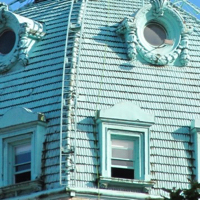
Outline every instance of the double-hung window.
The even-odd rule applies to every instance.
[[[131,187],[144,188],[149,186],[150,187],[154,184],[151,180],[150,176],[149,147],[150,128],[154,123],[154,116],[143,111],[139,107],[135,105],[130,102],[123,102],[116,105],[109,109],[105,110],[101,110],[97,112],[96,116],[97,130],[99,135],[100,155],[100,174],[99,181],[101,187]]]
[[[14,182],[17,183],[18,183],[31,180],[31,145],[29,141],[28,143],[22,144],[15,146],[14,147]]]
[[[18,137],[5,138],[3,141],[4,151],[4,159],[3,161],[6,174],[4,174],[4,178],[8,179],[5,181],[9,184],[13,184],[28,181],[32,180],[31,179],[31,137],[27,139],[23,140],[24,136],[26,138],[30,136],[30,134],[26,135],[22,135]]]
[[[111,177],[119,178],[134,179],[135,177],[135,172],[137,175],[138,164],[137,159],[138,161],[138,139],[137,139],[130,137],[126,137],[122,136],[120,137],[116,135],[112,134],[111,137],[111,163]]]

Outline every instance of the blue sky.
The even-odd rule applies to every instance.
[[[18,2],[14,4],[14,7],[18,8],[24,5],[33,1],[35,0],[25,0],[23,4],[22,2],[21,4]],[[15,0],[0,0],[0,2],[3,2],[8,4],[14,1]]]
[[[200,0],[191,0],[189,1],[200,7]],[[0,0],[2,2],[9,3],[13,1],[14,0]],[[25,0],[28,2],[32,1],[34,0]]]
[[[15,10],[16,9],[26,4],[27,3],[33,2],[35,0],[25,0],[25,2],[20,4],[21,3],[15,3],[14,8],[15,6]],[[200,8],[200,0],[190,0],[190,2],[191,2]],[[0,0],[0,2],[2,2],[9,3],[15,1],[13,0]],[[190,12],[192,13],[193,12],[191,8],[188,6],[183,7]],[[200,13],[198,16],[199,20],[200,18]],[[176,0],[171,0],[173,2]],[[139,0],[141,1],[143,0]],[[180,1],[182,0],[178,0]]]
[[[198,14],[195,14],[194,10],[189,6],[188,6],[185,4],[184,8],[189,12],[193,14],[200,19],[200,14],[196,15]],[[190,2],[199,7],[200,10],[200,0],[190,0]],[[173,2],[174,2],[174,0],[170,0]]]
[[[200,1],[198,0],[191,0],[189,1],[200,7]]]

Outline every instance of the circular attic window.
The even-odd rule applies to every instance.
[[[166,33],[163,27],[158,24],[154,23],[151,23],[147,25],[144,29],[144,37],[148,43],[154,46],[162,46],[160,45],[164,44],[166,37]]]
[[[13,49],[16,39],[15,33],[11,30],[8,29],[3,31],[0,34],[0,53],[5,55],[6,54],[7,54]]]

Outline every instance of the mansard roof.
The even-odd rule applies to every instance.
[[[39,22],[46,26],[46,35],[39,41],[35,45],[29,55],[29,61],[26,66],[18,70],[12,72],[8,71],[0,74],[0,118],[2,118],[7,111],[14,107],[25,107],[32,110],[35,113],[45,113],[48,122],[46,140],[46,149],[43,155],[45,160],[45,166],[42,167],[45,172],[44,177],[46,188],[51,188],[60,187],[59,182],[59,169],[60,141],[59,143],[60,135],[59,133],[60,129],[61,98],[61,96],[63,69],[64,53],[66,37],[66,32],[68,24],[68,17],[71,4],[67,1],[63,1],[51,1],[44,1],[37,4],[31,4],[30,6],[26,6],[22,9],[15,12],[20,15]]]
[[[46,27],[46,34],[42,40],[37,43],[30,55],[29,63],[24,69],[0,75],[0,118],[12,107],[25,107],[37,112],[41,112],[45,114],[48,124],[44,157],[45,161],[44,170],[44,178],[47,189],[59,187],[60,141],[60,126],[61,102],[66,105],[66,115],[71,119],[67,122],[69,126],[64,131],[70,131],[73,145],[76,136],[76,154],[74,162],[76,163],[76,183],[78,187],[96,188],[97,165],[99,165],[98,154],[99,149],[95,126],[95,114],[98,110],[107,109],[120,102],[127,101],[131,102],[139,107],[144,111],[155,116],[155,124],[151,127],[150,144],[150,167],[152,178],[156,183],[151,193],[160,195],[162,187],[169,188],[173,187],[184,188],[188,186],[188,178],[192,177],[194,168],[193,162],[190,127],[191,120],[200,118],[199,93],[199,84],[200,80],[199,61],[200,38],[199,36],[200,24],[197,19],[182,10],[177,10],[188,25],[193,27],[193,31],[188,37],[188,54],[191,61],[184,67],[176,64],[159,66],[148,62],[137,55],[135,60],[130,60],[127,54],[127,46],[123,36],[116,32],[117,28],[122,20],[127,17],[134,17],[134,13],[141,8],[141,1],[136,0],[88,1],[75,1],[71,19],[74,32],[70,32],[67,38],[68,23],[71,1],[65,0],[55,1],[47,0],[26,7],[15,12],[21,15],[44,23]],[[71,63],[64,62],[66,38],[69,51],[68,59]],[[61,98],[62,89],[68,90],[68,96],[64,96],[64,102]],[[65,75],[63,83],[63,67],[66,67]],[[77,97],[76,104],[71,100]]]

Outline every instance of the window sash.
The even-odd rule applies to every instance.
[[[15,172],[14,175],[22,174],[26,172],[31,172],[31,170],[29,168],[28,170],[18,171],[20,172]]]
[[[123,134],[127,132],[119,132],[116,134],[115,135],[115,131],[112,131],[110,135],[110,156],[109,154],[110,160],[110,171],[114,168],[132,170],[134,171],[133,178],[133,180],[136,176],[137,171],[136,168],[137,168],[136,163],[139,156],[139,138],[137,137],[132,136]],[[125,150],[122,155],[121,155],[118,157],[114,156],[113,154],[113,150]],[[130,162],[129,165],[125,163],[125,165],[115,164],[114,165],[113,161],[125,161]],[[115,140],[119,140],[123,141],[121,146],[119,141],[119,145],[113,145],[112,141]],[[126,145],[126,141],[130,141],[132,142],[132,146],[131,148],[130,143]],[[132,149],[132,156],[130,152],[128,152],[129,151],[131,151]],[[130,155],[125,155],[127,152],[127,154],[130,153]],[[115,143],[117,144],[118,142],[116,141]],[[128,157],[127,158],[123,158],[124,157]],[[129,156],[131,155],[132,157]],[[121,158],[119,157],[123,157]],[[116,154],[117,156],[117,153]]]
[[[29,164],[30,163],[31,165],[31,161],[22,163],[18,164],[15,164],[14,167],[21,166],[22,165]]]
[[[26,140],[27,141],[25,141],[21,143],[17,143],[16,145],[12,145],[12,153],[14,157],[13,165],[13,169],[14,183],[16,183],[17,182],[16,177],[18,175],[22,175],[22,177],[24,173],[30,172],[31,175],[31,142]],[[27,152],[28,153],[28,157],[26,157],[27,162],[20,162],[22,161],[16,159],[20,159],[16,157],[18,156],[27,156]],[[25,167],[25,169],[23,169],[23,167],[24,165]],[[28,166],[25,166],[26,164]],[[22,181],[21,181],[19,182],[24,182]],[[23,157],[22,160],[23,161]],[[21,166],[21,170],[20,168]],[[17,169],[18,168],[20,169]]]
[[[116,168],[129,169],[136,169],[133,167],[125,166],[115,165],[111,165],[111,168]]]
[[[26,162],[26,163],[14,165],[14,172],[15,174],[20,173],[26,171],[31,171],[31,162]],[[17,169],[18,168],[20,169]],[[23,169],[24,168],[26,169]]]

